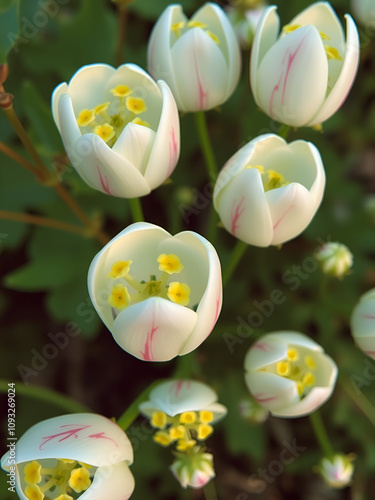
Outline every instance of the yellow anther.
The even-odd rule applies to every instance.
[[[288,34],[300,28],[302,26],[298,24],[293,24],[295,25],[285,25],[282,30],[285,34]]]
[[[75,460],[67,459],[60,459],[61,462],[65,464],[70,464],[75,463]]]
[[[38,461],[33,461],[29,463],[24,467],[24,478],[27,483],[31,485],[40,483],[42,479],[41,470],[41,463],[40,465]]]
[[[186,411],[188,412],[183,412],[180,416],[180,423],[185,424],[193,424],[196,420],[197,416],[196,412],[192,411]]]
[[[133,261],[129,260],[125,260],[127,261],[118,261],[113,264],[111,270],[107,275],[108,278],[117,279],[123,277],[124,277],[129,273],[130,267]]]
[[[187,25],[189,29],[190,28],[199,28],[206,29],[208,25],[204,23],[194,20],[190,20]]]
[[[303,392],[305,387],[304,386],[303,382],[299,381],[296,382],[298,383],[296,383],[299,396],[301,396]]]
[[[128,86],[124,85],[119,85],[109,91],[115,96],[118,97],[124,97],[129,96],[132,92],[132,91]]]
[[[213,33],[208,30],[206,32],[209,37],[218,45],[220,45],[220,41],[218,37]]]
[[[200,422],[204,423],[208,423],[212,422],[213,418],[213,414],[211,411],[205,410],[203,410],[199,412],[199,418]]]
[[[94,133],[98,135],[107,143],[115,136],[115,132],[114,128],[110,125],[106,123],[106,124],[96,126],[94,129]]]
[[[26,497],[30,500],[42,500],[44,499],[44,495],[40,488],[36,485],[29,485],[25,488],[24,492]]]
[[[131,299],[127,289],[124,285],[120,284],[116,284],[112,289],[112,293],[108,298],[108,304],[112,307],[117,309],[121,311],[129,306]]]
[[[85,109],[80,112],[78,117],[77,120],[77,124],[82,127],[84,127],[90,124],[95,118],[95,114],[94,110]]]
[[[77,493],[87,490],[91,484],[90,475],[89,471],[86,468],[82,467],[80,468],[74,469],[71,473],[69,481],[69,486]]]
[[[304,360],[306,365],[311,369],[314,370],[316,367],[315,363],[312,357],[308,356],[305,356]]]
[[[185,451],[193,447],[196,443],[196,441],[192,439],[188,440],[182,439],[181,438],[178,442],[176,447],[178,451]]]
[[[172,440],[172,439],[167,432],[160,431],[156,433],[153,438],[155,442],[156,442],[163,446],[168,446],[171,444]]]
[[[298,360],[299,358],[299,354],[297,350],[292,348],[287,351],[287,357],[289,361],[293,362]]]
[[[211,425],[207,424],[200,424],[198,427],[198,432],[197,436],[198,440],[204,440],[213,432],[213,428]]]
[[[328,59],[342,61],[342,57],[340,56],[339,52],[336,48],[325,45],[325,48]]]
[[[156,411],[158,412],[154,412],[151,419],[151,425],[156,428],[160,428],[160,429],[164,428],[167,422],[167,416],[164,412],[160,411]]]
[[[149,122],[145,121],[138,117],[137,117],[132,120],[132,123],[144,126],[150,128],[150,126]]]
[[[180,22],[175,23],[171,25],[171,31],[173,31],[176,35],[178,38],[180,35],[181,29],[183,29],[185,25],[184,21],[180,21]]]
[[[310,386],[314,385],[315,381],[315,379],[314,375],[310,372],[309,372],[305,374],[303,378],[303,384],[306,386]]]
[[[126,101],[126,106],[128,110],[135,114],[139,114],[144,112],[147,111],[147,107],[145,102],[143,98],[132,97],[128,97]]]
[[[245,169],[250,169],[254,168],[258,170],[262,174],[264,174],[264,167],[261,165],[259,165],[253,166],[249,164],[249,165],[246,166]]]
[[[172,439],[174,440],[183,439],[185,435],[185,429],[183,425],[180,425],[176,427],[171,427],[169,430],[169,434]]]
[[[94,108],[94,112],[95,114],[99,114],[103,112],[107,111],[108,108],[110,104],[110,102],[106,102],[104,103],[99,105]]]
[[[283,377],[287,377],[290,373],[291,371],[291,367],[289,362],[285,361],[281,361],[277,363],[277,374],[283,376]]]
[[[268,185],[265,190],[270,190],[278,188],[287,184],[289,184],[288,183],[281,174],[273,170],[269,170],[267,171],[268,179]]]
[[[69,496],[71,495],[64,494],[62,494],[60,495],[53,500],[73,500],[73,497]]]
[[[183,270],[184,266],[183,265],[180,261],[179,257],[174,254],[168,254],[170,255],[162,254],[158,256],[157,261],[159,264],[159,270],[165,272],[169,274],[179,273]]]
[[[319,32],[320,36],[321,36],[322,40],[331,40],[331,38],[326,34],[322,32]]]
[[[311,127],[316,131],[321,132],[323,132],[323,128],[322,124],[317,124]]]
[[[187,306],[190,301],[190,295],[191,291],[190,287],[186,284],[177,282],[171,282],[169,285],[167,295],[169,299],[173,302],[183,306]]]

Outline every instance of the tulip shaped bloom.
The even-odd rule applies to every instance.
[[[150,392],[149,400],[139,406],[140,412],[150,419],[151,425],[158,430],[153,439],[163,446],[176,445],[176,449],[181,453],[193,451],[198,453],[200,445],[213,431],[212,424],[223,418],[227,412],[227,408],[217,402],[217,393],[206,384],[190,380],[172,380],[160,384]]]
[[[351,332],[354,339],[359,348],[368,356],[375,360],[375,287],[363,295],[361,297],[358,303],[353,310],[351,318]]]
[[[150,38],[148,48],[148,65],[150,73],[155,79],[161,78],[167,82],[172,91],[180,111],[193,111],[208,110],[225,102],[232,94],[239,80],[241,62],[239,49],[235,34],[225,13],[217,4],[207,3],[198,10],[190,20],[184,15],[181,5],[170,5],[162,14],[155,25]]]
[[[222,289],[220,263],[215,249],[206,239],[191,231],[186,231],[173,236],[160,227],[147,223],[135,223],[126,228],[105,246],[94,259],[89,269],[88,284],[91,300],[101,318],[114,337],[117,343],[126,351],[140,359],[150,361],[165,361],[190,352],[200,345],[210,333],[216,323],[222,304]]]
[[[156,84],[146,72],[134,64],[125,64],[116,69],[106,64],[97,64],[82,67],[67,84],[62,82],[54,91],[52,97],[52,109],[55,122],[59,130],[70,161],[84,181],[91,187],[109,195],[126,198],[132,198],[146,195],[161,184],[171,175],[178,161],[180,145],[179,118],[175,101],[169,88],[164,81],[160,81]]]
[[[307,415],[313,412],[323,404],[332,394],[335,384],[338,370],[336,365],[330,357],[324,353],[323,348],[302,333],[283,331],[265,335],[252,346],[245,357],[245,380],[248,388],[257,402],[270,411],[273,416],[286,417],[299,417]]]
[[[102,416],[94,414],[71,414],[45,420],[31,427],[1,459],[1,467],[7,471],[15,471],[15,487],[20,500],[42,500],[46,498],[62,500],[72,500],[78,496],[81,500],[93,499],[98,500],[127,500],[134,490],[134,479],[127,466],[133,462],[133,451],[130,441],[120,427],[112,421]]]
[[[355,18],[359,20],[363,25],[368,26],[375,26],[375,0],[351,0],[351,8],[353,12]]]
[[[325,173],[319,152],[313,144],[301,140],[288,144],[281,137],[271,134],[266,134],[255,139],[244,146],[228,161],[218,176],[214,191],[214,206],[219,215],[224,226],[232,235],[246,243],[262,247],[281,244],[297,236],[307,227],[321,203],[325,184]]]
[[[279,21],[275,6],[267,8],[259,24],[254,39],[251,58],[250,77],[251,89],[257,105],[274,120],[296,127],[320,125],[337,111],[345,100],[355,78],[359,59],[359,39],[356,25],[350,16],[346,14],[347,28],[346,43],[341,24],[332,8],[328,2],[318,2],[307,8],[294,18],[288,25],[284,26],[279,37]]]

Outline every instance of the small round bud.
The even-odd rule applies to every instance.
[[[352,462],[354,456],[341,454],[336,454],[330,459],[326,457],[322,459],[318,467],[319,472],[328,487],[336,489],[340,489],[350,484],[354,470]]]
[[[323,273],[335,277],[342,280],[346,274],[347,275],[353,263],[353,256],[347,246],[337,242],[329,242],[320,247],[315,254],[315,257],[321,266]]]

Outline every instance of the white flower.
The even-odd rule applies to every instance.
[[[375,26],[375,0],[351,0],[351,8],[353,12],[355,18],[359,20],[362,24],[366,26]]]
[[[330,459],[326,457],[322,459],[320,463],[318,468],[321,475],[328,487],[338,489],[340,489],[350,484],[354,470],[354,467],[349,457],[342,454],[336,454]]]
[[[353,263],[353,256],[349,249],[344,245],[337,242],[330,242],[325,244],[316,251],[315,257],[320,264],[324,273],[331,276],[341,279],[347,274]]]
[[[375,360],[375,287],[361,296],[359,301],[352,312],[351,321],[351,332],[354,339],[359,348],[368,356]]]
[[[242,49],[249,49],[251,46],[257,26],[267,6],[266,4],[261,3],[255,7],[244,10],[235,6],[228,8],[227,13],[237,37],[239,43]]]
[[[31,427],[1,459],[1,467],[7,471],[15,470],[15,478],[17,494],[21,500],[41,500],[45,497],[70,500],[72,490],[80,495],[80,500],[92,499],[99,500],[124,500],[129,498],[134,488],[134,479],[127,466],[133,462],[133,452],[129,439],[119,426],[112,421],[102,416],[90,413],[65,415],[43,421]]]
[[[258,106],[273,119],[294,127],[319,125],[333,115],[343,103],[354,81],[359,61],[359,39],[356,25],[350,16],[346,14],[347,26],[346,42],[341,24],[329,2],[318,2],[305,9],[285,26],[279,36],[279,20],[275,6],[268,7],[259,23],[254,39],[251,58],[250,81],[254,98]]]
[[[245,358],[245,379],[249,390],[257,402],[270,411],[272,415],[280,417],[299,417],[307,415],[313,412],[323,404],[332,394],[335,385],[338,369],[332,358],[325,354],[322,347],[301,333],[285,331],[268,334],[260,338],[250,349]]]
[[[207,484],[215,475],[213,463],[213,456],[209,453],[200,453],[198,452],[187,455],[179,454],[170,468],[173,474],[183,488],[191,487],[196,489],[201,488]]]
[[[52,109],[55,122],[59,130],[70,161],[84,181],[91,187],[109,195],[126,198],[132,198],[146,195],[165,181],[172,173],[177,163],[180,149],[180,136],[178,112],[172,93],[165,82],[160,81],[156,84],[150,76],[139,67],[133,64],[125,64],[116,69],[106,64],[96,64],[82,67],[72,78],[68,84],[62,83],[54,91],[52,98]]]
[[[254,139],[239,150],[226,164],[219,174],[214,191],[214,207],[219,214],[224,227],[233,235],[246,243],[262,247],[281,244],[299,235],[309,224],[316,212],[322,200],[325,183],[325,172],[319,152],[313,144],[302,140],[287,144],[285,140],[274,134],[267,134]]]
[[[180,111],[191,111],[208,110],[225,102],[232,94],[239,80],[241,62],[239,49],[235,34],[225,13],[219,6],[213,3],[207,3],[198,10],[189,21],[183,12],[181,5],[170,5],[162,14],[155,25],[150,38],[148,48],[148,65],[150,73],[155,79],[161,78],[167,82],[172,91]]]
[[[126,351],[142,360],[153,361],[167,361],[178,355],[184,355],[197,348],[206,338],[215,326],[222,304],[222,289],[220,263],[215,249],[205,238],[194,232],[186,231],[173,236],[160,227],[147,223],[137,223],[129,226],[109,242],[95,257],[89,269],[88,284],[91,300],[101,318],[114,337],[117,343]]]

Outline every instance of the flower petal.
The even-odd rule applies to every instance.
[[[258,71],[260,64],[268,51],[272,46],[276,42],[280,26],[279,18],[276,12],[276,6],[269,6],[264,12],[258,24],[254,37],[251,54],[250,67],[250,83],[254,99],[257,105],[260,106],[257,89],[258,87],[257,83]]]
[[[284,407],[278,408],[274,410],[270,410],[272,415],[278,417],[294,418],[298,417],[302,417],[308,415],[312,413],[322,406],[331,395],[334,389],[334,384],[328,387],[314,387],[307,395],[307,396],[295,404],[288,405]]]
[[[307,124],[309,126],[313,126],[322,123],[335,113],[341,106],[345,100],[351,88],[358,69],[359,59],[359,38],[358,31],[354,22],[350,16],[346,15],[347,26],[346,45],[345,55],[341,71],[336,83],[318,112]]]
[[[58,129],[60,132],[60,125],[59,114],[58,110],[59,102],[60,97],[64,94],[68,94],[69,93],[68,86],[66,82],[63,82],[55,88],[52,94],[51,99],[51,105],[53,118]],[[73,113],[74,115],[74,110]]]
[[[273,413],[282,409],[286,409],[298,403],[299,397],[296,383],[293,381],[268,372],[252,372],[245,373],[245,381],[248,388],[254,398],[259,404]]]
[[[180,127],[178,111],[176,104],[171,91],[168,86],[164,81],[159,81],[158,84],[163,96],[163,105],[159,123],[150,157],[147,166],[145,173],[145,178],[152,190],[170,177],[178,161],[180,152]]]
[[[182,103],[179,107],[180,111],[192,111],[207,110],[222,103],[226,97],[226,92],[228,75],[227,74],[228,70],[224,57],[217,44],[211,39],[209,35],[200,28],[191,28],[178,39],[172,48],[172,58],[175,70],[175,77]]]
[[[133,451],[130,441],[120,427],[112,421],[100,415],[84,413],[59,416],[38,423],[30,428],[17,442],[15,463],[52,458],[77,460],[95,466],[109,465],[125,460],[129,465],[133,460]],[[2,468],[7,463],[9,452],[2,457],[1,464]]]
[[[127,465],[125,462],[120,462],[113,465],[98,468],[95,474],[92,484],[79,498],[83,500],[105,500],[109,498],[112,500],[128,500],[133,492],[135,484],[134,478]]]
[[[167,361],[178,355],[190,336],[197,319],[197,314],[189,308],[173,303],[168,300],[158,297],[153,297],[140,303],[132,305],[119,313],[114,322],[112,330],[113,337],[122,348],[137,358],[147,361]]]
[[[215,423],[219,421],[223,418],[224,418],[228,411],[226,407],[223,405],[219,403],[213,403],[204,408],[204,410],[209,411],[213,413],[213,418],[212,423]]]
[[[326,53],[320,35],[314,26],[308,26],[294,31],[278,40],[267,53],[260,64],[257,73],[257,88],[256,93],[260,105],[273,119],[292,126],[303,126],[314,116],[323,103],[326,93],[328,78],[328,66]]]
[[[74,149],[73,145],[76,140],[81,137],[81,133],[77,123],[73,108],[71,96],[68,94],[63,94],[58,98],[58,102],[53,101],[56,107],[57,105],[57,112],[59,125],[59,129],[65,148],[70,160],[74,165]]]

